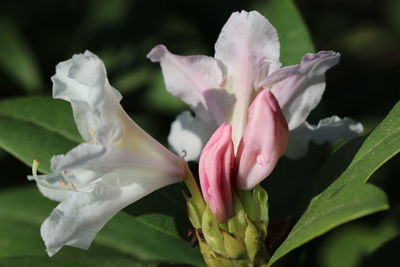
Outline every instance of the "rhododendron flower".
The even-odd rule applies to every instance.
[[[241,138],[236,158],[232,138],[232,128],[230,124],[224,123],[220,126],[212,136],[202,151],[199,162],[199,171],[200,181],[204,199],[206,200],[211,210],[219,222],[224,222],[234,215],[233,198],[232,190],[237,189],[251,190],[270,174],[274,168],[278,160],[283,154],[286,148],[288,137],[288,127],[284,117],[277,101],[273,95],[269,90],[262,90],[253,102],[248,112],[248,122],[245,128],[243,137]]]
[[[223,123],[212,136],[202,151],[199,162],[199,170],[200,182],[204,199],[205,199],[218,222],[225,222],[226,220],[234,215],[232,192],[233,174],[235,161],[234,154],[234,149],[232,139],[232,129],[230,125],[226,123]]]
[[[147,56],[154,62],[160,62],[167,90],[173,95],[180,98],[194,110],[195,118],[188,111],[179,115],[171,127],[171,131],[168,139],[171,146],[179,153],[185,150],[186,160],[197,160],[201,150],[213,132],[224,122],[229,122],[232,126],[233,141],[236,151],[247,124],[248,108],[258,93],[264,89],[271,90],[275,96],[282,110],[289,127],[290,133],[288,155],[292,157],[299,157],[307,148],[308,141],[315,138],[321,141],[334,141],[344,138],[352,137],[362,131],[362,126],[348,119],[331,121],[327,120],[318,127],[308,127],[309,131],[301,131],[301,137],[296,137],[298,128],[307,127],[306,119],[310,113],[320,101],[325,88],[325,71],[338,63],[340,55],[332,51],[322,51],[315,54],[306,54],[302,59],[300,64],[281,68],[281,64],[279,60],[280,46],[276,30],[263,16],[256,11],[247,12],[243,11],[233,13],[224,26],[215,45],[215,54],[214,58],[206,56],[178,56],[169,52],[165,46],[159,45],[153,48]],[[323,135],[327,126],[330,130],[330,137],[326,139]]]
[[[41,235],[45,243],[48,254],[52,256],[65,245],[87,249],[90,245],[96,234],[116,213],[128,205],[159,188],[183,180],[185,169],[183,161],[157,142],[129,118],[120,105],[121,95],[109,84],[103,62],[95,55],[87,51],[83,54],[75,55],[69,60],[59,63],[56,68],[56,74],[52,77],[53,85],[53,97],[65,100],[71,103],[75,120],[81,135],[85,142],[63,155],[54,156],[51,161],[52,174],[36,176],[36,162],[34,166],[34,176],[39,188],[43,194],[51,199],[61,202],[44,222],[41,228]]]
[[[273,95],[269,90],[263,90],[257,96],[250,107],[248,113],[248,121],[242,138],[239,145],[236,160],[237,169],[238,171],[236,180],[237,188],[249,190],[253,188],[269,175],[274,168],[279,158],[284,154],[288,141],[288,126],[277,101]]]

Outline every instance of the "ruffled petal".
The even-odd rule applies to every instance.
[[[230,121],[233,129],[233,139],[236,146],[239,142],[247,121],[247,110],[259,89],[258,85],[260,81],[266,78],[268,74],[273,72],[280,67],[279,57],[280,47],[277,33],[275,29],[266,18],[256,11],[247,12],[243,11],[233,13],[228,20],[222,29],[215,46],[215,58],[223,63],[227,70],[227,75],[225,88],[236,96],[236,102],[233,111],[232,117]]]
[[[340,140],[348,141],[359,136],[363,131],[363,127],[361,123],[353,121],[352,119],[345,117],[343,120],[336,116],[323,119],[316,125],[310,125],[307,121],[294,130],[289,133],[289,142],[288,147],[285,153],[287,156],[294,159],[301,157],[307,153],[309,142],[311,141],[317,144],[322,144],[326,142],[334,143]]]
[[[249,109],[249,119],[238,149],[236,160],[236,164],[238,172],[237,181],[238,188],[247,190],[251,190],[271,173],[275,166],[278,160],[283,154],[286,148],[288,140],[288,127],[284,117],[277,101],[269,90],[263,90],[258,95]]]
[[[199,163],[199,174],[201,187],[203,196],[215,217],[218,222],[223,223],[225,222],[234,215],[232,192],[232,177],[234,165],[234,148],[231,136],[232,134],[232,129],[230,125],[224,122],[214,133],[202,151]]]
[[[171,129],[168,138],[169,143],[176,153],[184,157],[188,161],[197,161],[203,148],[209,139],[215,129],[210,125],[192,116],[192,115],[189,111],[185,111],[178,115],[175,121],[171,125]]]
[[[220,111],[220,105],[213,104],[212,91],[222,91],[221,86],[224,79],[224,75],[220,65],[214,58],[205,56],[180,56],[170,53],[164,45],[158,45],[151,50],[147,56],[152,62],[160,62],[167,90],[174,96],[180,98],[194,110],[196,115],[205,121],[209,122],[216,123],[215,119],[224,120],[224,118],[218,118],[225,114]]]
[[[60,63],[56,67],[56,74],[51,78],[53,82],[53,97],[65,100],[71,103],[76,123],[81,134],[85,141],[96,140],[103,142],[114,139],[120,132],[118,121],[119,113],[123,112],[119,102],[122,98],[119,92],[111,87],[107,79],[105,66],[101,60],[93,53],[87,51],[83,54],[76,54],[70,59]]]
[[[53,255],[65,245],[76,247],[83,249],[88,249],[96,234],[116,213],[125,207],[157,189],[168,184],[159,176],[149,176],[148,173],[142,173],[142,176],[137,176],[132,180],[130,169],[115,171],[102,178],[102,181],[97,182],[93,190],[89,192],[73,192],[56,207],[42,225],[41,230],[41,235],[45,243],[49,256]],[[125,177],[127,182],[123,185],[114,183],[121,177]]]
[[[341,54],[331,51],[321,51],[316,54],[306,54],[302,59],[300,64],[282,68],[274,73],[263,82],[261,82],[261,86],[271,88],[281,107],[289,126],[289,130],[295,129],[305,121],[309,114],[316,106],[320,101],[325,89],[325,72],[330,68],[337,64]]]
[[[80,166],[84,166],[88,164],[92,160],[99,157],[99,156],[105,154],[106,148],[101,145],[86,143],[84,143],[72,149],[68,153],[64,155],[57,155],[52,157],[51,162],[51,169],[55,172],[60,172],[63,170],[72,168],[79,168]]]
[[[104,163],[100,161],[100,154],[109,155],[102,160],[108,160],[109,156],[115,149],[119,149],[120,154],[124,151],[130,155],[129,159],[136,164],[144,162],[156,162],[161,165],[177,161],[177,157],[167,150],[132,121],[122,108],[120,104],[121,96],[109,83],[106,76],[106,72],[103,62],[93,53],[87,51],[83,54],[74,55],[71,59],[57,64],[56,73],[52,78],[53,82],[53,96],[71,102],[75,119],[82,136],[88,142],[72,150],[65,156],[55,156],[52,162],[52,171],[57,172],[69,169],[81,169],[81,166],[86,166],[86,170],[90,168],[96,168]],[[102,168],[103,173],[109,171]],[[79,176],[83,175],[82,171]]]

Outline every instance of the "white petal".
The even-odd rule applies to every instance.
[[[224,26],[215,45],[215,58],[223,63],[227,67],[226,89],[235,95],[236,99],[232,117],[230,121],[233,128],[233,135],[234,143],[238,145],[247,121],[247,110],[256,94],[260,88],[257,86],[261,80],[265,79],[267,75],[280,67],[279,56],[280,46],[277,33],[275,29],[266,18],[256,11],[249,12],[243,11],[233,13]]]
[[[94,144],[84,143],[72,149],[68,153],[64,155],[57,155],[52,157],[51,162],[51,169],[56,172],[61,172],[62,170],[69,169],[72,167],[75,168],[86,165],[89,161],[94,159],[92,158],[96,158],[105,153],[105,147]]]
[[[220,88],[224,79],[224,75],[220,65],[214,58],[205,56],[180,56],[170,53],[164,45],[158,45],[151,50],[147,56],[152,62],[160,62],[167,90],[173,95],[181,99],[191,107],[199,117],[206,121],[211,122],[219,118],[213,118],[213,114],[220,116],[219,106],[207,101],[213,99],[209,97],[210,91],[224,91]]]
[[[63,99],[71,102],[75,119],[81,134],[87,142],[74,148],[65,155],[53,156],[51,164],[52,174],[37,176],[35,164],[33,168],[34,178],[37,182],[40,191],[49,198],[61,202],[44,223],[41,230],[49,255],[53,255],[65,245],[88,248],[95,235],[113,215],[123,208],[140,198],[163,186],[182,181],[185,169],[183,161],[156,141],[130,119],[119,104],[121,97],[119,93],[109,85],[103,63],[93,53],[87,52],[82,55],[76,55],[70,60],[60,63],[57,67],[56,75],[52,77],[54,84],[53,91],[54,97]]]
[[[41,184],[37,183],[37,186],[39,190],[42,194],[43,195],[51,200],[55,201],[60,202],[69,196],[69,195],[72,191],[68,190],[64,190],[54,189],[40,185]],[[58,182],[60,178],[54,179],[47,179],[45,178],[49,175],[38,175],[39,179],[43,180],[50,185],[59,186]],[[34,177],[29,175],[28,177],[27,177],[29,181],[35,181]],[[57,177],[60,174],[56,174]],[[50,183],[53,182],[55,183]]]
[[[306,54],[302,59],[301,64],[283,68],[275,72],[262,83],[264,87],[272,87],[272,90],[282,109],[289,126],[289,130],[295,129],[305,121],[309,114],[317,105],[320,101],[325,89],[325,71],[337,64],[341,54],[331,51],[321,51],[316,54]]]
[[[45,243],[49,256],[53,255],[65,245],[73,246],[84,249],[88,249],[96,234],[116,213],[125,207],[157,189],[167,185],[158,172],[157,176],[149,176],[149,173],[142,173],[142,176],[129,179],[130,182],[123,185],[119,184],[115,187],[115,181],[121,177],[131,177],[131,170],[121,170],[111,173],[98,182],[92,192],[73,192],[56,207],[42,225],[41,230],[41,235]],[[112,184],[107,182],[112,180]]]
[[[197,161],[203,148],[211,136],[215,129],[215,128],[192,116],[189,111],[185,111],[177,116],[176,120],[171,124],[171,129],[170,133],[168,137],[168,141],[172,148],[179,154],[183,156],[185,160],[190,161]]]
[[[65,155],[58,155],[53,157],[51,167],[53,173],[39,176],[39,184],[50,189],[57,189],[60,191],[88,191],[92,190],[95,182],[100,178],[119,169],[131,168],[131,177],[135,178],[135,171],[145,169],[149,172],[163,172],[163,182],[174,183],[180,181],[183,174],[181,168],[178,163],[178,157],[161,146],[162,149],[152,144],[153,138],[138,138],[134,136],[134,138],[127,138],[127,140],[119,140],[119,142],[108,147],[104,147],[101,145],[84,143],[74,148]],[[52,199],[63,199],[63,192],[58,198],[57,193],[47,190],[40,190],[48,197]],[[122,148],[118,144],[123,144]]]
[[[47,187],[45,187],[39,184],[37,184],[37,186],[41,194],[51,200],[55,201],[60,202],[69,197],[72,192],[73,194],[73,191],[69,190],[59,190],[51,189]]]
[[[109,140],[115,138],[116,133],[120,133],[117,129],[119,125],[115,121],[122,109],[119,104],[121,97],[118,91],[111,87],[107,79],[105,67],[103,63],[97,56],[87,50],[84,54],[73,55],[72,59],[59,63],[56,67],[56,74],[52,77],[53,85],[53,97],[62,99],[71,102],[76,123],[81,134],[85,141],[94,140]],[[107,129],[113,129],[112,133]]]
[[[307,121],[294,130],[290,132],[289,139],[289,144],[285,153],[289,157],[294,159],[302,157],[307,151],[309,142],[312,141],[317,144],[322,144],[326,142],[334,143],[340,140],[344,140],[347,141],[359,136],[363,132],[363,128],[362,124],[356,122],[351,119],[346,117],[343,120],[336,116],[323,119],[316,125],[310,125]]]

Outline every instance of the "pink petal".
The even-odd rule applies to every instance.
[[[237,184],[238,188],[249,190],[253,188],[269,175],[275,166],[278,160],[283,154],[286,148],[288,140],[288,129],[287,124],[277,101],[273,95],[269,90],[262,90],[253,102],[249,110],[249,114],[248,123],[238,149],[236,160],[238,171]]]
[[[227,80],[226,89],[236,96],[236,102],[231,120],[233,129],[233,135],[234,143],[237,144],[241,137],[247,121],[247,110],[258,89],[255,85],[259,84],[261,80],[265,79],[267,75],[280,67],[279,58],[279,54],[280,46],[277,33],[274,27],[270,24],[268,20],[256,11],[249,12],[244,11],[233,13],[224,26],[215,45],[215,58],[223,63],[227,69]]]
[[[234,152],[233,143],[231,137],[232,129],[230,125],[226,123],[223,123],[212,136],[204,148],[201,154],[199,164],[199,170],[200,180],[203,196],[216,218],[218,222],[224,222],[234,215],[232,195],[232,187],[231,183],[232,177],[232,173],[234,166]]]
[[[223,91],[221,85],[224,79],[224,74],[217,61],[211,57],[203,56],[180,56],[173,54],[163,45],[158,45],[151,50],[147,56],[152,62],[160,62],[167,90],[174,96],[179,98],[189,105],[201,119],[207,122],[215,122],[217,118],[213,117],[223,116],[224,111],[219,111],[221,107],[213,102],[213,96],[218,92]]]
[[[316,54],[306,54],[302,59],[300,64],[286,67],[275,72],[263,82],[261,83],[263,87],[272,87],[272,90],[281,107],[289,126],[289,130],[295,129],[305,121],[309,114],[316,106],[320,101],[325,89],[325,72],[330,68],[337,64],[341,54],[331,51],[321,51]]]

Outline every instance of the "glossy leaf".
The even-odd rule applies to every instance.
[[[68,263],[68,259],[77,257],[77,262],[87,263],[93,257],[93,265],[103,259],[110,264],[113,257],[116,265],[104,265],[108,266],[119,266],[127,264],[135,266],[136,260],[153,260],[174,262],[204,266],[197,247],[193,249],[188,246],[188,242],[143,224],[139,219],[122,212],[120,212],[99,232],[91,248],[87,251],[68,247],[64,248],[52,258],[57,262],[63,262]],[[7,229],[7,233],[2,233],[0,245],[0,262],[29,262],[31,259],[33,263],[52,263],[46,259],[43,243],[40,238],[39,229],[41,223],[56,204],[44,198],[34,186],[0,192],[0,225],[2,229]],[[147,266],[145,261],[141,266]]]
[[[42,172],[49,172],[50,158],[56,154],[64,153],[79,143],[81,139],[74,123],[70,106],[64,101],[51,99],[50,97],[24,97],[22,98],[13,98],[0,101],[0,147],[30,166],[33,160],[37,159],[41,161],[39,169]]]
[[[21,120],[35,124],[50,131],[57,133],[66,138],[76,142],[81,142],[82,138],[77,130],[73,117],[71,107],[69,103],[65,101],[44,96],[34,96],[30,97],[24,97],[5,99],[0,102],[0,114],[14,119]]]
[[[337,180],[324,191],[313,199],[305,212],[294,227],[287,238],[276,251],[273,255],[269,263],[271,265],[284,255],[312,239],[324,233],[341,224],[368,214],[388,208],[387,199],[383,191],[370,184],[364,184],[372,174],[375,171],[388,160],[400,151],[400,101],[384,120],[368,137],[359,150],[350,165]]]

